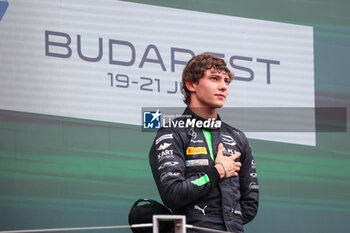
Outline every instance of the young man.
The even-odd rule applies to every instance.
[[[222,108],[229,92],[228,86],[234,75],[229,71],[224,60],[213,55],[200,54],[194,57],[189,61],[184,69],[182,78],[184,97],[184,101],[188,106],[184,112],[184,117],[176,118],[175,121],[184,122],[180,127],[164,127],[159,130],[150,151],[149,157],[153,175],[161,197],[165,205],[172,209],[174,214],[186,215],[187,224],[238,233],[244,232],[243,226],[255,217],[258,207],[258,184],[252,152],[244,133],[222,122],[217,112],[217,108]],[[206,232],[193,229],[187,232]]]

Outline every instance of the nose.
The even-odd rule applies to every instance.
[[[228,85],[225,81],[225,79],[221,79],[219,86],[219,89],[223,91],[226,91],[228,89]]]

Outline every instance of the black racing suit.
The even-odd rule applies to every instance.
[[[158,132],[150,151],[149,157],[153,175],[161,197],[165,205],[172,209],[174,214],[186,215],[187,224],[239,233],[244,232],[243,225],[253,219],[257,213],[259,190],[255,166],[250,146],[244,133],[222,122],[221,127],[197,127],[190,124],[183,128],[177,127],[162,127]],[[243,163],[237,176],[221,179],[214,165],[219,142],[223,143],[224,149],[223,156],[230,156],[239,151],[242,155],[235,160]],[[195,114],[187,107],[183,115],[192,116],[176,118],[175,121],[185,121],[189,119],[199,121],[206,121]],[[213,159],[210,155],[210,151],[203,133],[203,129],[211,131],[213,155]],[[187,232],[198,232],[192,230]]]

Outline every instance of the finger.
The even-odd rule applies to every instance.
[[[239,162],[235,162],[235,166],[237,167],[241,167],[243,165]]]
[[[231,160],[235,160],[242,155],[240,154],[242,153],[238,152],[236,153],[230,157],[233,159]]]

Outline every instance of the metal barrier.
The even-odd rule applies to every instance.
[[[230,232],[208,228],[202,227],[186,224],[186,216],[182,215],[153,215],[153,223],[135,224],[130,225],[110,226],[83,227],[65,228],[58,228],[38,229],[18,230],[0,231],[0,233],[25,233],[46,232],[69,231],[92,230],[118,229],[145,228],[153,227],[153,233],[159,233],[159,221],[174,221],[174,233],[186,233],[187,228],[192,229],[205,230],[205,231],[221,233],[228,233]]]

